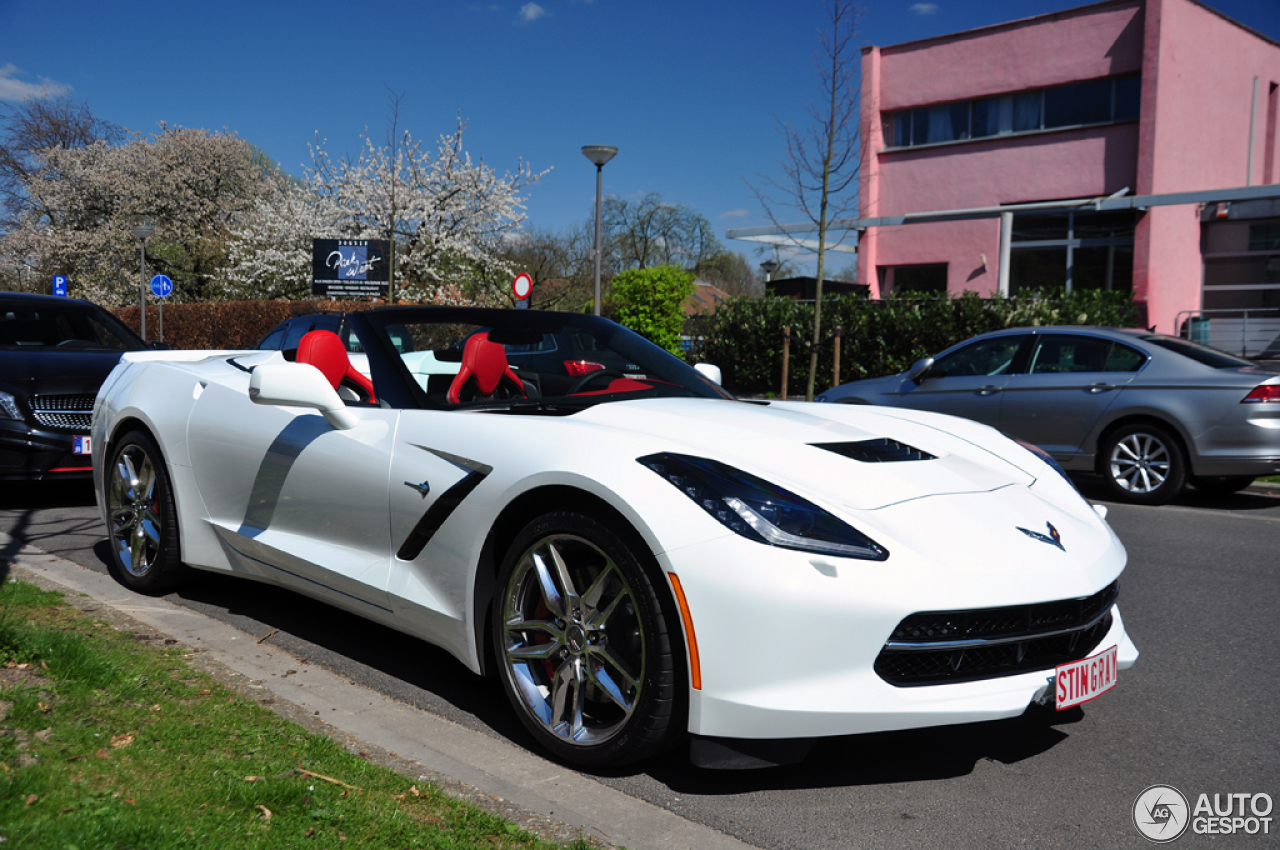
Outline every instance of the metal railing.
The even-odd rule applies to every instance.
[[[1183,338],[1209,345],[1220,350],[1255,359],[1280,359],[1280,308],[1264,309],[1221,309],[1181,311],[1174,320]]]

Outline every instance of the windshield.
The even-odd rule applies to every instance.
[[[733,398],[683,361],[614,322],[588,315],[524,310],[489,310],[465,308],[389,308],[362,313],[381,340],[380,351],[392,360],[392,367],[409,383],[418,407],[435,409],[484,408],[502,412],[569,412],[593,404],[640,398],[669,397]]]
[[[1229,368],[1237,368],[1256,365],[1251,361],[1235,356],[1211,347],[1179,338],[1162,335],[1145,335],[1140,338],[1145,342],[1156,345],[1216,369]]]
[[[108,314],[97,314],[73,302],[64,304],[0,303],[0,349],[15,350],[49,349],[66,350],[132,351],[142,349],[143,345],[130,331]]]

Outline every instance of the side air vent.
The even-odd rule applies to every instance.
[[[886,438],[836,443],[811,444],[817,448],[821,448],[854,460],[866,463],[931,460],[937,457],[914,447]]]

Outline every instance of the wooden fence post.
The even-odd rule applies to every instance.
[[[780,399],[784,401],[787,400],[788,374],[789,366],[789,349],[791,336],[789,327],[783,326],[783,333],[782,377]]]
[[[841,340],[843,332],[842,326],[836,325],[834,333],[834,351],[833,374],[833,387],[840,385],[840,362]]]

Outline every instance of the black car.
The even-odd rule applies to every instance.
[[[101,385],[125,351],[147,350],[148,344],[103,308],[85,301],[50,296],[0,292],[0,479],[31,479],[88,478],[92,473],[89,435],[94,400]]]
[[[349,353],[362,353],[363,351],[358,340],[352,331],[344,313],[331,311],[294,316],[281,322],[269,331],[255,347],[259,350],[296,350],[302,337],[311,330],[326,330],[337,334],[343,341]]]

